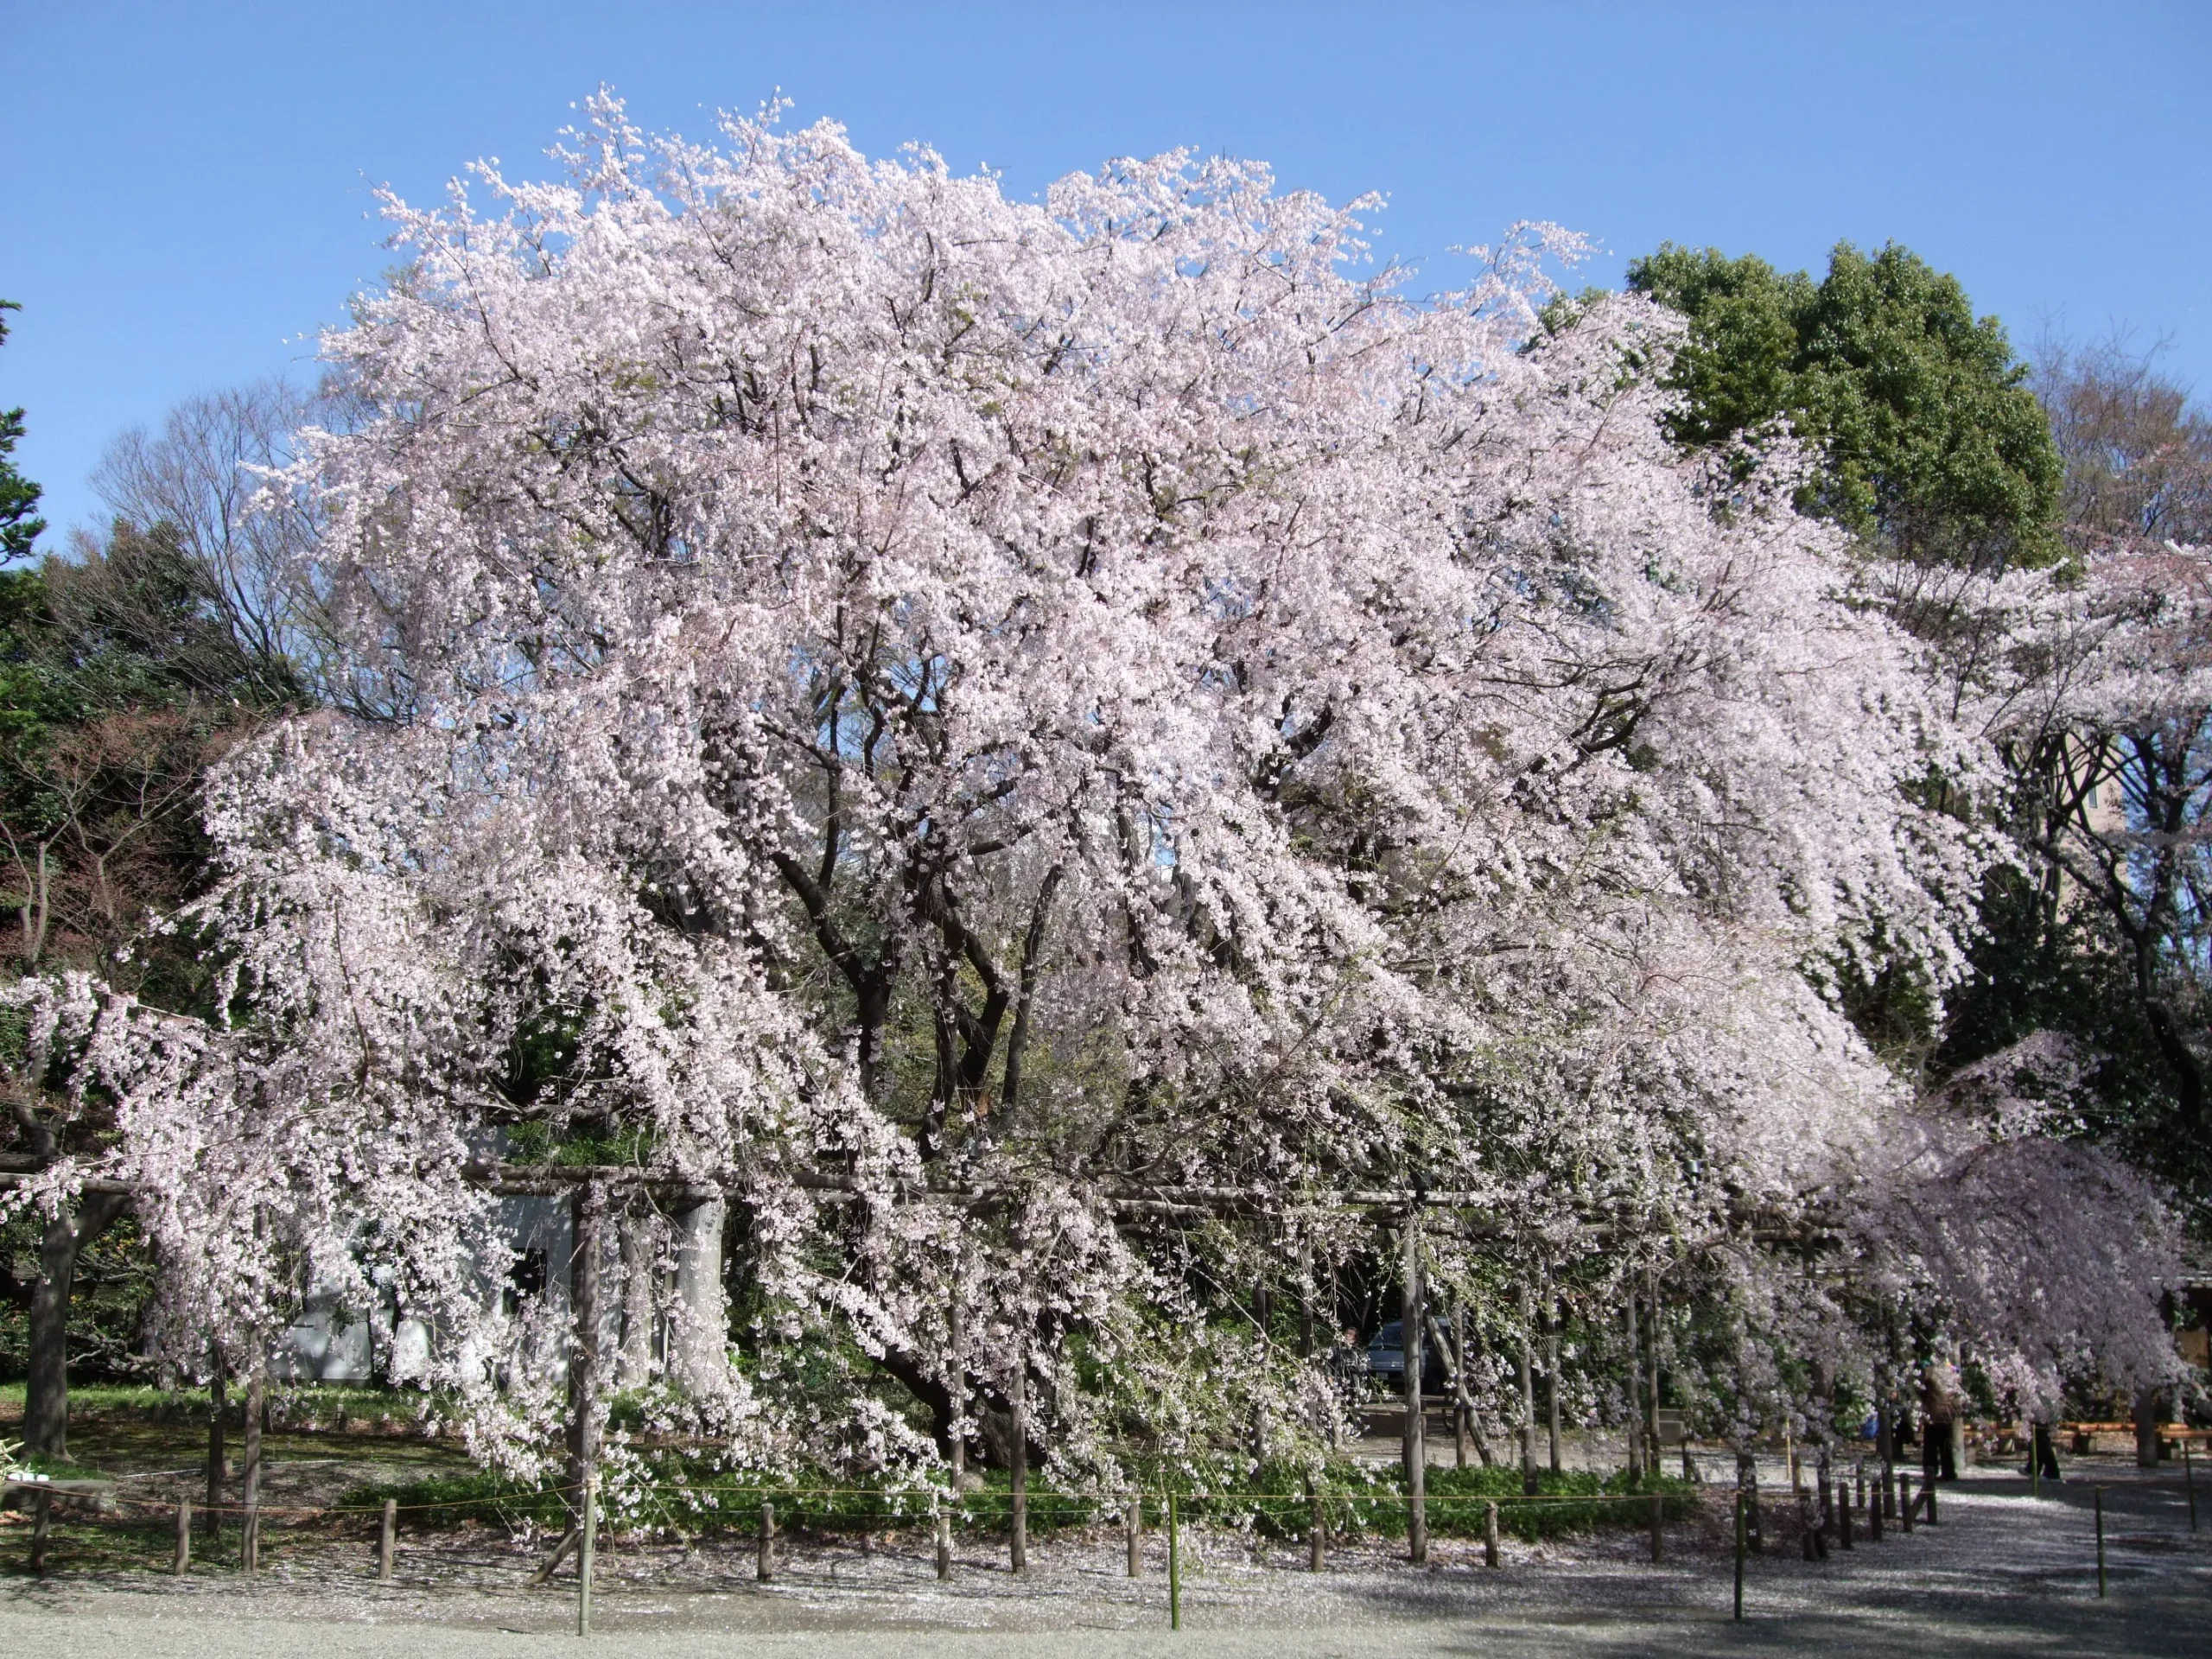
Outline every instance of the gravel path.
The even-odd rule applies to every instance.
[[[610,1654],[945,1659],[969,1655],[1135,1656],[1205,1653],[1211,1659],[1304,1659],[1304,1656],[1820,1653],[1876,1655],[2196,1656],[2212,1652],[2212,1532],[2191,1535],[2177,1483],[2077,1464],[2075,1481],[2035,1503],[2019,1478],[1975,1478],[1942,1494],[1943,1524],[1812,1564],[1774,1554],[1751,1561],[1745,1624],[1729,1619],[1729,1564],[1714,1530],[1674,1538],[1668,1565],[1654,1568],[1630,1536],[1545,1548],[1509,1547],[1505,1567],[1492,1573],[1464,1542],[1436,1544],[1432,1567],[1418,1571],[1380,1550],[1338,1553],[1332,1572],[1309,1575],[1290,1550],[1257,1559],[1240,1539],[1205,1540],[1184,1581],[1185,1630],[1170,1634],[1156,1540],[1153,1575],[1134,1584],[1119,1575],[1119,1535],[1039,1546],[1026,1581],[973,1547],[946,1587],[914,1549],[802,1548],[770,1587],[753,1583],[750,1552],[623,1547],[601,1562],[593,1645]],[[525,1588],[526,1553],[502,1536],[486,1533],[467,1542],[402,1551],[397,1584],[374,1585],[353,1543],[299,1547],[254,1586],[222,1569],[183,1579],[128,1573],[0,1581],[0,1643],[41,1659],[389,1655],[524,1658],[576,1652],[572,1587]],[[2088,1477],[2107,1483],[2109,1599],[2098,1601]],[[22,1535],[11,1528],[3,1546],[13,1557]]]

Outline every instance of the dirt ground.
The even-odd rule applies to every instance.
[[[2191,1534],[2177,1469],[2147,1477],[2116,1458],[2074,1460],[2067,1484],[2035,1500],[2018,1475],[1984,1470],[1942,1493],[1942,1523],[1812,1564],[1780,1549],[1750,1562],[1745,1624],[1731,1618],[1731,1560],[1715,1522],[1671,1529],[1666,1564],[1650,1565],[1640,1535],[1605,1535],[1562,1546],[1508,1546],[1504,1566],[1486,1570],[1475,1546],[1444,1540],[1421,1570],[1384,1547],[1335,1551],[1326,1573],[1306,1573],[1302,1548],[1255,1548],[1237,1536],[1185,1537],[1182,1631],[1169,1631],[1163,1541],[1152,1539],[1146,1578],[1124,1578],[1120,1534],[1063,1537],[1034,1548],[1030,1574],[1015,1579],[992,1540],[963,1542],[950,1585],[938,1584],[920,1538],[794,1543],[772,1586],[757,1584],[748,1542],[690,1548],[614,1541],[599,1560],[593,1645],[626,1656],[944,1656],[1009,1653],[1110,1656],[1203,1651],[1230,1659],[1411,1654],[1549,1654],[2188,1655],[2212,1653],[2212,1531]],[[23,1573],[27,1526],[0,1526],[0,1643],[44,1659],[380,1655],[529,1656],[575,1651],[574,1581],[533,1589],[525,1581],[543,1548],[490,1528],[403,1541],[394,1584],[375,1583],[368,1539],[324,1529],[279,1534],[270,1569],[251,1584],[236,1573],[234,1548],[174,1580],[159,1528],[116,1534],[116,1549],[97,1557],[61,1548],[44,1584]],[[272,1485],[312,1502],[369,1461],[388,1471],[395,1447],[370,1438],[351,1449],[302,1437],[288,1478],[281,1444]],[[2108,1597],[2097,1599],[2091,1485],[2106,1488]],[[421,1460],[442,1463],[449,1453],[419,1446]]]

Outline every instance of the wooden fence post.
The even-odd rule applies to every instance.
[[[2181,1440],[2184,1465],[2185,1484],[2190,1529],[2193,1534],[2198,1531],[2198,1510],[2193,1470],[2193,1459],[2190,1440],[2185,1437]]]
[[[940,1581],[948,1581],[952,1574],[950,1517],[943,1498],[932,1494],[932,1517],[936,1560],[936,1575]]]
[[[396,1541],[396,1522],[397,1506],[395,1499],[387,1498],[383,1503],[379,1534],[378,1560],[378,1581],[386,1583],[392,1581]]]
[[[578,1636],[590,1636],[591,1605],[595,1555],[597,1477],[595,1469],[586,1471],[582,1486],[579,1566]]]
[[[1840,1546],[1846,1551],[1853,1551],[1854,1544],[1852,1514],[1853,1493],[1849,1480],[1840,1478],[1835,1486],[1835,1510]]]
[[[2103,1490],[2101,1485],[2094,1489],[2096,1554],[2097,1593],[2100,1599],[2107,1596],[2107,1580],[2103,1504],[2102,1500]]]
[[[1324,1498],[1309,1481],[1308,1561],[1309,1571],[1318,1573],[1325,1569],[1326,1528]]]
[[[1484,1559],[1486,1567],[1496,1568],[1501,1565],[1499,1504],[1495,1501],[1490,1501],[1484,1505]]]
[[[1141,1494],[1133,1492],[1127,1495],[1123,1508],[1126,1554],[1126,1576],[1133,1580],[1142,1575],[1142,1525]]]
[[[175,1551],[172,1571],[175,1576],[184,1576],[188,1571],[190,1561],[190,1536],[192,1516],[192,1502],[189,1497],[180,1497],[177,1502]]]
[[[763,1502],[760,1511],[756,1573],[758,1582],[769,1583],[773,1579],[773,1555],[775,1529],[775,1515],[773,1503]]]
[[[1649,1497],[1649,1520],[1650,1558],[1654,1565],[1660,1564],[1662,1559],[1662,1541],[1664,1511],[1664,1497],[1662,1493],[1654,1492]]]
[[[1168,1570],[1170,1597],[1171,1630],[1179,1631],[1181,1627],[1179,1590],[1179,1521],[1176,1494],[1171,1490],[1167,1495],[1168,1543]]]

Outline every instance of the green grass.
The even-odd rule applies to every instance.
[[[340,1415],[402,1426],[416,1422],[428,1403],[432,1415],[437,1414],[438,1401],[416,1390],[342,1383],[301,1382],[273,1384],[270,1390],[272,1417],[276,1423],[334,1422]],[[92,1383],[72,1383],[68,1393],[72,1421],[83,1417],[137,1416],[158,1421],[205,1421],[210,1401],[206,1389],[164,1389],[151,1384]],[[24,1406],[25,1385],[19,1382],[0,1383],[0,1418],[20,1418]],[[234,1385],[226,1394],[226,1415],[235,1423],[243,1411],[243,1389]]]

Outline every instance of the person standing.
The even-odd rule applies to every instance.
[[[1953,1446],[1953,1426],[1959,1402],[1959,1390],[1953,1368],[1941,1360],[1930,1360],[1923,1369],[1922,1388],[1922,1459],[1924,1478],[1955,1482],[1958,1478]]]
[[[2031,1423],[2028,1464],[2023,1471],[2031,1478],[2037,1478],[2039,1470],[2041,1479],[2056,1481],[2063,1479],[2055,1452],[2051,1423],[2035,1420]]]

